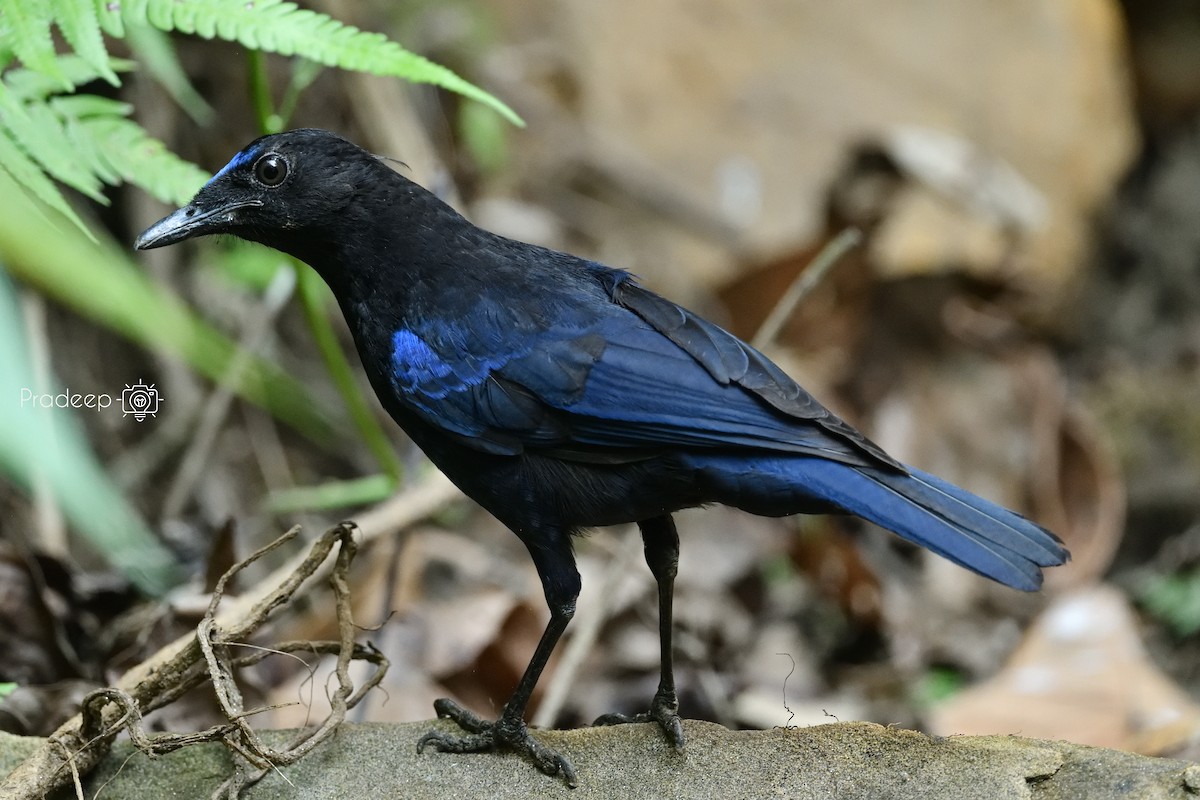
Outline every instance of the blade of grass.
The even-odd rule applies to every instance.
[[[310,267],[293,258],[299,296],[305,319],[326,367],[346,406],[356,430],[377,460],[381,468],[394,484],[398,483],[402,472],[402,465],[389,440],[366,401],[355,378],[354,371],[338,341],[326,309],[328,291],[319,276]],[[282,123],[271,98],[263,53],[251,50],[247,55],[248,74],[253,102],[261,134],[276,132]]]
[[[344,481],[333,481],[316,486],[291,488],[272,492],[268,500],[268,510],[278,514],[306,511],[323,511],[382,502],[395,491],[396,481],[390,476],[383,473]]]
[[[404,470],[392,445],[366,401],[355,378],[354,371],[338,341],[324,305],[328,290],[319,276],[303,263],[296,261],[298,288],[304,315],[326,367],[345,403],[355,428],[395,486]]]
[[[227,372],[238,348],[230,339],[194,314],[180,299],[145,276],[111,240],[93,242],[75,228],[53,225],[4,174],[0,174],[0,254],[11,274],[64,305],[147,348],[182,358],[200,373],[216,381]],[[328,413],[314,405],[307,388],[274,364],[257,356],[235,385],[236,394],[268,411],[318,444],[329,445],[335,432]]]
[[[20,320],[15,287],[5,271],[0,268],[0,362],[6,366],[0,372],[0,396],[13,404],[0,412],[0,471],[28,491],[41,481],[74,527],[94,548],[142,590],[152,595],[162,595],[176,584],[181,576],[173,555],[153,534],[105,473],[70,409],[34,402],[30,388],[37,385]]]
[[[191,83],[179,60],[169,35],[149,25],[129,25],[126,29],[127,40],[142,66],[160,85],[197,125],[207,126],[214,120],[216,112],[199,93]]]

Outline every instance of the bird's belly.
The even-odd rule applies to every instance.
[[[427,455],[466,494],[516,532],[544,527],[573,530],[639,521],[704,503],[689,475],[663,458],[624,464],[600,464],[576,462],[528,453],[516,456],[502,456],[473,452],[465,458],[427,450]]]
[[[616,464],[581,462],[529,451],[519,455],[502,455],[484,452],[438,430],[393,405],[391,414],[435,465],[468,496],[517,533],[543,527],[574,530],[639,521],[712,500],[702,496],[694,470],[669,456]]]

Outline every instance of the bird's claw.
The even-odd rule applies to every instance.
[[[450,719],[466,731],[477,734],[489,732],[494,724],[483,719],[473,712],[448,698],[440,698],[434,701],[434,710],[439,719]]]
[[[435,701],[435,710],[439,718],[452,720],[468,734],[455,736],[435,731],[426,732],[418,741],[417,750],[420,754],[428,744],[441,752],[469,753],[505,750],[517,753],[532,761],[537,768],[549,776],[561,775],[569,787],[575,788],[579,782],[572,763],[564,756],[534,739],[523,721],[502,716],[494,722],[485,720],[451,700],[443,698]]]
[[[613,713],[603,715],[594,721],[593,726],[603,726],[623,724],[656,722],[676,750],[683,750],[685,742],[685,738],[680,717],[678,713],[678,703],[673,693],[660,693],[655,696],[648,711],[632,715]]]

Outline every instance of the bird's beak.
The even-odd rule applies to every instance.
[[[226,230],[234,220],[234,212],[243,208],[262,205],[261,201],[255,200],[232,204],[226,204],[213,209],[205,210],[199,209],[194,201],[155,223],[140,234],[135,241],[134,246],[136,250],[146,250],[173,244],[194,237]]]

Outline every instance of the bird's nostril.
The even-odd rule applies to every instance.
[[[194,208],[188,208],[186,211],[185,216],[190,218],[191,217],[195,215],[196,211]]]

